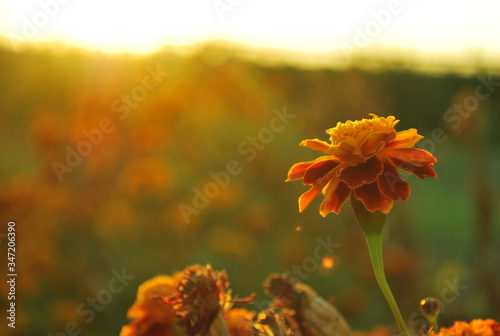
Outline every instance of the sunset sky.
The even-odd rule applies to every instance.
[[[317,1],[207,0],[164,1],[150,0],[137,1],[57,0],[2,0],[0,4],[0,31],[11,44],[44,41],[60,41],[92,49],[143,53],[156,50],[165,45],[183,45],[215,39],[224,39],[263,48],[294,50],[311,53],[319,53],[340,51],[347,53],[375,47],[394,47],[426,53],[455,53],[475,51],[492,54],[500,53],[500,2],[495,0],[459,1],[403,0]]]

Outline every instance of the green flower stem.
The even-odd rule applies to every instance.
[[[437,316],[425,316],[428,322],[430,327],[432,327],[435,332],[439,332],[439,327],[438,323]]]
[[[351,196],[351,204],[357,219],[365,235],[368,247],[370,257],[377,282],[384,296],[390,307],[398,325],[404,336],[410,336],[403,318],[385,277],[383,258],[383,235],[382,235],[386,220],[386,215],[378,211],[372,212],[368,211],[362,203],[355,198],[353,194]]]
[[[382,249],[382,231],[377,232],[365,232],[365,235],[372,264],[377,282],[384,296],[390,307],[398,325],[404,336],[409,336],[406,325],[386,279],[384,268]]]

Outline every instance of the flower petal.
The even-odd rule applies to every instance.
[[[410,195],[410,185],[405,181],[401,179],[395,168],[388,163],[384,165],[384,173],[378,177],[377,181],[379,189],[382,194],[390,198],[394,201],[401,199],[406,201]]]
[[[340,179],[346,183],[351,189],[357,188],[367,183],[371,183],[375,181],[379,175],[383,173],[384,165],[382,162],[375,157],[372,157],[364,163],[362,163],[356,166],[351,166],[346,168],[341,171],[340,175]]]
[[[327,173],[325,176],[317,180],[313,187],[311,188],[300,196],[298,201],[299,207],[299,211],[300,213],[304,211],[309,205],[313,200],[322,190],[330,181],[335,175],[334,173]]]
[[[312,161],[305,162],[301,162],[293,165],[288,172],[286,182],[297,180],[303,178],[306,171],[311,165],[319,161],[323,161],[331,158],[331,156],[322,156]]]
[[[306,192],[301,195],[298,200],[299,210],[300,214],[301,213],[305,210],[321,191],[321,188],[314,186],[311,188]]]
[[[362,202],[368,211],[380,211],[385,214],[389,213],[393,206],[393,202],[390,198],[383,195],[378,188],[377,183],[373,183],[369,184],[366,184],[354,190],[354,194],[356,198]]]
[[[372,131],[367,129],[365,130],[361,130],[354,138],[356,142],[356,143],[360,144],[364,142],[365,140],[372,132]]]
[[[408,129],[410,130],[406,130],[398,132],[397,131],[396,137],[394,140],[387,144],[387,148],[410,148],[414,146],[417,142],[423,138],[424,137],[418,134],[416,129]]]
[[[326,188],[325,192],[325,197],[320,206],[320,214],[324,217],[331,212],[338,214],[342,205],[344,204],[349,197],[351,193],[351,189],[348,188],[346,184],[338,179],[332,179]]]
[[[391,158],[390,161],[394,167],[404,170],[408,172],[417,176],[422,179],[426,177],[436,178],[437,176],[432,163],[427,164],[423,166],[417,166],[405,161],[400,160],[395,158]]]
[[[307,147],[311,149],[323,152],[325,152],[330,148],[330,144],[324,141],[320,140],[316,138],[317,139],[310,139],[304,140],[298,145],[302,146]]]
[[[404,161],[416,166],[424,166],[437,161],[433,155],[427,151],[421,149],[413,148],[397,148],[395,149],[391,149],[383,152],[380,156],[391,159],[394,158],[399,160]]]
[[[360,146],[361,151],[365,157],[367,156],[371,156],[375,154],[385,147],[385,144],[393,140],[396,136],[396,131],[390,132],[373,132],[368,135],[363,141]]]
[[[378,119],[379,120],[379,124],[374,127],[382,128],[393,127],[397,124],[398,124],[400,120],[395,120],[397,119],[393,116],[384,117],[380,117],[373,113],[368,114],[374,119]]]
[[[312,163],[312,161],[308,162],[301,162],[293,165],[288,172],[286,182],[297,180],[303,178],[304,174],[307,169]]]
[[[332,157],[328,157],[330,158],[326,160],[319,161],[310,165],[307,169],[304,175],[303,180],[303,184],[310,185],[316,182],[320,178],[326,175],[330,171],[337,167],[341,163],[336,159],[332,159]]]
[[[348,138],[342,141],[337,145],[331,147],[324,153],[337,156],[339,158],[343,161],[347,162],[351,164],[358,164],[366,161],[366,158],[362,157],[358,145],[354,138]]]

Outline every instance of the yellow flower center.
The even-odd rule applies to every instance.
[[[370,133],[386,133],[395,132],[394,127],[400,120],[395,120],[395,116],[383,117],[379,117],[374,114],[370,114],[373,119],[365,119],[353,121],[348,121],[344,123],[338,122],[336,127],[328,129],[326,133],[330,135],[330,140],[333,146],[338,144],[344,140],[351,138],[357,139],[360,134],[364,135],[363,137]]]

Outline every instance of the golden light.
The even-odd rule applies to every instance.
[[[461,53],[472,50],[481,50],[488,53],[500,53],[500,27],[497,23],[496,13],[500,12],[500,1],[486,0],[472,4],[450,0],[437,2],[426,0],[416,2],[407,0],[391,1],[382,0],[349,2],[317,1],[313,3],[292,2],[281,0],[260,3],[241,0],[217,0],[204,2],[149,0],[143,2],[110,0],[106,1],[34,0],[19,1],[5,0],[0,3],[0,33],[15,43],[20,42],[59,41],[93,49],[142,53],[157,50],[167,45],[177,46],[217,39],[221,39],[261,48],[268,48],[317,54],[336,52],[351,54],[373,49],[378,50],[406,50],[414,55],[420,53]]]
[[[154,51],[165,45],[182,45],[204,40],[212,37],[210,18],[203,14],[204,10],[197,10],[187,2],[147,1],[143,2],[110,0],[101,2],[96,0],[90,0],[81,2],[65,0],[41,0],[37,1],[7,1],[1,4],[0,29],[8,38],[28,42],[36,42],[59,41],[91,49],[95,49],[113,52],[122,51],[136,53],[142,53]]]
[[[324,257],[321,262],[322,267],[326,269],[330,269],[334,267],[335,263],[333,258],[331,257]]]
[[[296,231],[301,231],[301,226],[297,226],[296,229]]]

